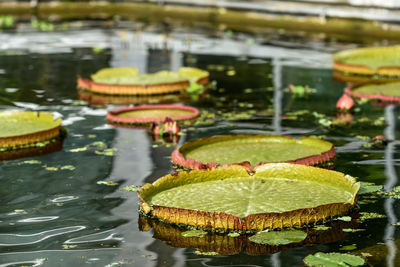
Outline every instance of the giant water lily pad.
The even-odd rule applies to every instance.
[[[392,102],[400,103],[400,82],[399,81],[395,82],[378,82],[362,84],[354,85],[350,86],[345,89],[345,93],[351,96],[359,98],[365,98],[394,103]]]
[[[391,76],[395,77],[400,76],[400,46],[393,46],[389,47],[384,47],[362,48],[347,50],[339,52],[333,55],[334,62],[333,67],[334,69],[342,72],[364,75],[374,75]]]
[[[194,170],[190,172],[181,172],[177,174],[164,176],[152,184],[146,184],[138,191],[141,212],[171,223],[182,224],[208,229],[253,230],[262,230],[298,226],[302,226],[349,212],[356,203],[356,195],[360,186],[353,177],[336,172],[318,168],[295,164],[281,163],[271,163],[259,166],[253,175],[248,173],[245,167],[238,165],[227,166],[209,170]]]
[[[253,169],[256,165],[268,162],[288,162],[300,164],[311,165],[319,164],[329,161],[334,158],[336,152],[334,146],[329,142],[314,138],[302,138],[296,139],[288,137],[267,135],[226,135],[199,139],[186,143],[175,150],[172,154],[172,161],[178,165],[190,169],[200,169],[213,168],[220,165],[241,164],[250,165]]]
[[[54,120],[51,113],[44,112],[22,111],[15,110],[17,111],[0,111],[0,149],[7,150],[26,147],[32,144],[50,140],[60,135],[60,131],[61,119]]]
[[[145,125],[156,122],[164,122],[168,116],[172,121],[185,121],[190,120],[198,116],[199,112],[196,108],[188,106],[170,105],[148,105],[146,106],[140,106],[124,108],[113,110],[108,112],[107,117],[108,122],[119,125],[135,125],[140,126]]]
[[[91,76],[92,80],[86,79],[79,77],[78,80],[78,87],[97,93],[111,95],[145,95],[164,94],[185,91],[191,84],[196,83],[202,85],[209,83],[209,73],[200,69],[187,67],[183,67],[176,72],[162,71],[151,74],[139,74],[136,68],[107,68],[102,70]]]

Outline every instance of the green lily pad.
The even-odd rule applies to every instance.
[[[281,231],[266,231],[260,232],[250,237],[249,236],[249,240],[255,243],[261,244],[276,245],[274,246],[280,245],[284,245],[292,243],[298,243],[303,241],[307,236],[308,235],[304,232],[299,230],[285,230]]]
[[[381,185],[375,185],[374,183],[364,182],[360,182],[360,189],[358,193],[360,195],[372,193],[379,191],[384,187]]]
[[[185,92],[186,90],[191,84],[196,83],[203,86],[209,82],[209,72],[197,68],[183,67],[176,72],[162,71],[150,74],[138,74],[137,69],[131,68],[110,68],[101,70],[92,76],[92,80],[78,77],[78,87],[98,94],[115,95],[153,95],[166,94],[178,92]]]
[[[330,161],[335,155],[335,147],[329,142],[314,138],[304,138],[296,139],[287,137],[267,135],[227,135],[198,139],[187,143],[174,151],[172,155],[172,161],[178,165],[189,169],[204,168],[208,168],[207,164],[211,164],[211,166],[229,164],[235,164],[246,161],[253,167],[263,162],[293,162],[308,165],[312,165]]]
[[[400,102],[400,82],[396,81],[397,82],[372,82],[371,83],[354,85],[346,88],[345,92],[349,95],[355,97],[363,99],[372,99],[390,102]],[[400,70],[400,65],[399,68]]]
[[[0,148],[14,148],[23,147],[30,144],[43,142],[59,136],[60,132],[61,119],[54,120],[52,113],[43,112],[23,111],[13,110],[11,111],[0,111],[0,125],[2,126],[0,130]]]
[[[361,257],[349,254],[339,253],[325,253],[319,252],[313,255],[308,255],[304,260],[305,264],[308,266],[315,266],[336,267],[360,266],[361,266],[365,264],[365,260]]]
[[[178,72],[162,71],[157,72],[152,74],[139,74],[138,69],[134,68],[126,67],[121,68],[109,68],[103,69],[91,76],[92,80],[97,83],[129,85],[135,84],[146,85],[172,83],[188,81],[194,83],[198,80],[204,77],[208,77],[208,72],[196,68],[182,67]]]
[[[298,226],[314,222],[344,213],[350,210],[355,203],[355,196],[360,185],[351,177],[337,172],[295,164],[288,164],[284,163],[276,164],[259,165],[254,175],[250,175],[244,166],[231,166],[202,171],[180,172],[176,175],[168,175],[161,178],[151,185],[146,183],[138,193],[141,200],[141,210],[145,213],[169,222],[190,225],[203,228],[209,228],[239,230],[247,230],[254,229],[258,230]]]
[[[345,72],[353,72],[359,74],[368,74],[366,75],[381,74],[387,76],[396,76],[400,74],[400,46],[390,46],[388,47],[384,47],[362,48],[347,50],[339,52],[333,55],[334,62],[334,69],[336,69]]]
[[[122,67],[118,68],[107,68],[99,70],[96,74],[91,75],[92,80],[98,83],[120,84],[129,83],[129,79],[139,76],[139,71],[137,68],[127,67]]]
[[[147,125],[151,123],[164,123],[168,117],[173,121],[182,122],[188,121],[198,116],[199,112],[196,108],[188,106],[174,105],[146,105],[144,106],[140,106],[124,108],[113,110],[108,112],[107,116],[107,120],[111,123],[115,125],[128,125],[142,127]]]

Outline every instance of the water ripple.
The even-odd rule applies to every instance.
[[[108,230],[103,232],[88,235],[70,239],[64,242],[66,244],[73,244],[86,243],[97,242],[101,242],[105,241],[110,240],[122,241],[124,239],[120,237],[115,236],[119,233],[114,233],[110,232],[113,230]]]
[[[55,220],[59,218],[59,216],[46,216],[44,217],[39,217],[23,219],[18,221],[18,222],[27,223],[31,223],[42,222]]]
[[[57,203],[61,202],[65,202],[75,200],[79,198],[80,197],[74,196],[61,196],[63,197],[58,197],[51,200],[51,202]]]
[[[44,240],[52,237],[61,235],[74,232],[80,231],[86,228],[85,226],[72,226],[70,227],[66,227],[55,229],[50,230],[37,233],[24,235],[18,234],[0,234],[0,246],[15,246],[28,245],[38,243]]]

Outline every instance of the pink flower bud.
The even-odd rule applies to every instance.
[[[337,102],[336,107],[341,110],[349,110],[354,107],[355,104],[352,98],[346,94],[343,94]]]

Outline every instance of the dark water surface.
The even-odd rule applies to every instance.
[[[143,185],[173,171],[170,164],[170,154],[176,146],[197,138],[230,133],[257,133],[280,134],[294,136],[319,136],[334,143],[338,151],[335,169],[367,181],[383,185],[388,192],[398,185],[399,148],[397,140],[399,108],[394,106],[359,105],[349,125],[328,125],[336,116],[335,104],[346,84],[332,80],[331,55],[335,50],[363,45],[319,36],[308,36],[275,32],[260,36],[201,28],[171,27],[131,23],[123,27],[105,29],[90,27],[60,32],[37,32],[21,26],[22,32],[0,32],[0,108],[17,108],[52,112],[63,118],[63,125],[68,132],[61,151],[39,156],[0,162],[1,201],[0,212],[0,266],[294,266],[303,266],[303,257],[318,252],[341,252],[340,247],[354,244],[358,250],[374,251],[373,266],[396,266],[400,263],[397,251],[399,232],[392,224],[397,222],[400,213],[398,200],[377,196],[368,198],[369,202],[360,206],[360,211],[382,213],[386,218],[371,219],[344,228],[357,227],[366,231],[350,233],[339,230],[327,237],[319,237],[317,244],[293,248],[256,248],[248,244],[227,243],[219,249],[233,255],[199,255],[194,247],[180,240],[168,240],[143,222],[139,230],[136,193],[119,190],[127,185]],[[193,66],[209,70],[214,86],[208,97],[197,99],[171,97],[164,101],[191,104],[202,111],[216,114],[189,128],[176,145],[153,141],[147,131],[111,127],[106,124],[105,113],[116,105],[98,105],[94,96],[87,98],[89,104],[79,98],[76,83],[77,74],[86,77],[103,67],[135,66],[143,73],[166,69],[176,70],[181,66]],[[308,86],[317,90],[303,97],[292,94],[287,89],[290,84]],[[382,147],[370,146],[365,137],[371,137],[382,135],[393,141]],[[113,181],[115,185],[106,185],[98,181]],[[172,235],[177,228],[162,230]],[[113,101],[148,101],[142,99]],[[210,247],[214,239],[210,238],[208,242]]]

